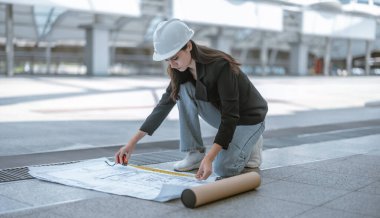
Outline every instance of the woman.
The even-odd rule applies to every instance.
[[[267,111],[267,103],[255,88],[246,75],[242,73],[236,60],[226,53],[203,46],[198,45],[191,39],[195,32],[184,23],[177,19],[160,22],[153,35],[154,49],[153,60],[158,61],[164,60],[168,62],[168,71],[171,81],[159,102],[132,139],[115,154],[116,163],[126,163],[134,150],[137,142],[147,134],[151,136],[167,116],[176,103],[178,105],[180,129],[180,150],[187,153],[185,159],[176,163],[173,168],[177,171],[189,171],[199,168],[195,177],[201,180],[207,179],[213,171],[220,176],[225,177],[233,176],[242,172],[245,167],[259,167],[261,162],[262,134],[265,128],[264,122]],[[198,115],[202,117],[206,122],[218,129],[214,142],[210,150],[206,153],[202,140]]]

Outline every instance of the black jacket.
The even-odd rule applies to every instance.
[[[244,73],[240,72],[237,74],[230,71],[230,67],[228,62],[224,60],[218,60],[207,65],[198,63],[196,65],[198,79],[195,82],[189,70],[180,73],[181,84],[191,80],[195,86],[195,95],[196,99],[210,102],[221,111],[221,123],[213,143],[221,145],[223,149],[227,149],[235,131],[236,125],[253,125],[264,121],[268,109],[266,102]],[[170,98],[171,88],[170,83],[165,92],[162,96],[159,102],[145,121],[141,127],[140,130],[152,135],[154,131],[158,128],[176,103]]]

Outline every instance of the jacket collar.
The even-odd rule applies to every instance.
[[[205,64],[202,64],[198,62],[196,62],[197,80],[198,79],[202,79],[205,75],[206,73]]]

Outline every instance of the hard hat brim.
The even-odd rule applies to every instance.
[[[185,42],[180,46],[176,49],[164,54],[159,54],[155,51],[153,54],[153,60],[156,61],[160,61],[173,57],[176,53],[180,51],[182,47],[186,45],[193,36],[194,34],[194,32],[193,32],[188,36],[188,40],[185,41],[187,42]]]
[[[175,55],[178,51],[180,51],[181,48],[177,49],[179,50],[174,50],[170,52],[165,54],[161,54],[161,55],[155,52],[154,52],[153,56],[153,60],[156,61],[160,61],[170,58]]]

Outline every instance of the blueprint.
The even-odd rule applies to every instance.
[[[99,158],[70,164],[47,166],[39,166],[29,167],[29,174],[38,179],[83,188],[114,194],[134,197],[148,200],[152,200],[162,202],[177,198],[179,198],[183,190],[187,188],[204,184],[215,181],[214,176],[204,181],[199,181],[193,176],[183,176],[173,175],[141,169],[133,166],[123,166],[118,164],[114,166],[110,166],[106,164],[107,158]]]

